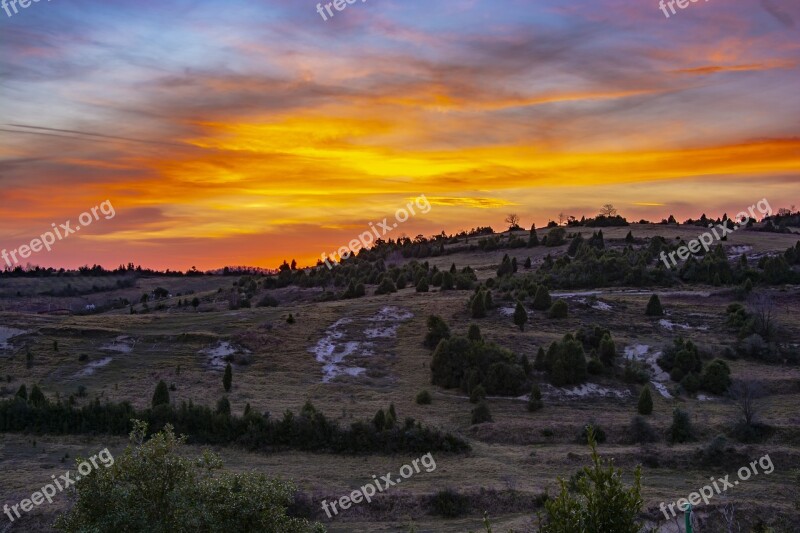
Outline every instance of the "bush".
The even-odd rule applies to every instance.
[[[545,367],[552,383],[557,386],[582,383],[587,377],[587,363],[582,344],[569,334],[559,342],[552,342],[545,357]]]
[[[527,406],[528,411],[532,412],[540,410],[543,406],[542,395],[538,384],[534,384],[532,387]]]
[[[234,474],[223,471],[221,458],[208,451],[201,459],[185,458],[185,438],[176,436],[170,424],[146,441],[147,424],[136,421],[130,437],[131,443],[123,454],[118,454],[113,462],[85,477],[74,487],[78,497],[69,511],[57,519],[55,529],[66,532],[93,531],[142,531],[187,533],[191,531],[258,531],[266,533],[324,533],[322,525],[287,516],[287,508],[293,500],[295,488],[290,484],[255,473]],[[101,460],[108,450],[100,452]]]
[[[704,389],[714,394],[722,394],[726,392],[731,385],[730,372],[729,366],[721,359],[716,359],[707,365],[702,380],[702,385]]]
[[[428,405],[432,403],[432,396],[428,390],[422,390],[416,395],[415,402],[420,405]]]
[[[641,470],[638,466],[634,472],[633,485],[627,489],[623,484],[621,470],[614,468],[611,463],[602,461],[596,449],[596,440],[592,431],[588,431],[587,438],[591,449],[592,467],[584,467],[584,474],[575,481],[575,496],[570,492],[566,482],[559,480],[562,489],[557,497],[548,499],[545,503],[545,518],[539,533],[593,532],[637,533],[643,528],[638,519],[643,503],[641,496]]]
[[[469,402],[476,404],[480,402],[486,398],[486,390],[480,383],[472,388],[470,395]]]
[[[567,303],[563,300],[559,299],[552,305],[547,314],[548,318],[555,319],[563,319],[567,318],[568,314],[568,307]]]
[[[587,366],[587,370],[589,374],[594,375],[600,375],[605,371],[605,367],[601,361],[596,357],[591,357],[588,361]]]
[[[471,324],[469,327],[467,337],[470,341],[477,342],[482,342],[483,339],[478,324]]]
[[[668,440],[672,443],[682,443],[694,440],[694,434],[689,415],[688,412],[676,407],[673,412],[673,422],[668,431]]]
[[[632,418],[628,433],[629,441],[634,444],[643,444],[655,442],[658,440],[658,436],[654,430],[646,420],[641,416],[637,415]]]
[[[637,406],[638,413],[641,415],[650,415],[653,410],[653,401],[651,392],[649,386],[645,385],[642,390],[640,394]]]
[[[602,338],[599,345],[599,357],[605,366],[613,366],[614,360],[616,356],[616,347],[614,342],[611,338],[610,334],[606,333]]]
[[[168,388],[165,382],[162,379],[157,385],[153,396],[151,405],[154,408],[160,405],[170,405],[170,400]]]
[[[227,397],[223,397],[217,402],[216,413],[220,415],[227,416],[231,416],[231,406],[230,402]]]
[[[537,290],[532,305],[533,309],[537,310],[544,311],[550,308],[552,304],[551,296],[550,296],[548,288],[544,285],[540,285]]]
[[[659,317],[664,315],[664,311],[659,298],[657,294],[653,294],[650,298],[647,305],[646,312],[646,316],[657,316]]]
[[[425,293],[429,292],[429,286],[426,278],[424,277],[423,277],[416,286],[416,292],[421,293]]]
[[[528,319],[527,313],[524,307],[521,302],[517,302],[513,318],[514,323],[519,327],[520,331],[524,331],[524,326]]]
[[[391,279],[387,274],[382,281],[376,289],[375,295],[380,295],[393,293],[397,292],[397,288]]]
[[[577,440],[578,444],[589,444],[589,437],[590,431],[593,431],[595,441],[601,444],[606,442],[606,434],[604,430],[600,427],[594,424],[594,422],[590,422],[590,423],[584,426],[579,434],[578,433]]]
[[[474,294],[470,302],[470,309],[472,318],[482,318],[486,317],[487,306],[486,303],[487,298],[486,296],[487,292],[481,289]]]
[[[550,230],[546,236],[545,246],[552,247],[559,246],[565,244],[566,231],[560,227],[555,227]]]
[[[457,518],[466,514],[469,512],[470,502],[468,497],[460,494],[451,489],[445,489],[438,492],[432,497],[431,502],[432,513],[447,518]]]
[[[487,404],[485,401],[481,401],[476,407],[472,409],[471,414],[471,424],[479,424],[492,421],[492,417]]]
[[[430,315],[427,320],[427,325],[428,331],[424,340],[424,346],[434,350],[442,339],[449,339],[451,334],[450,329],[446,322],[439,315]]]

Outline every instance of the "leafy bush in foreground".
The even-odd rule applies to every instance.
[[[220,471],[223,465],[219,457],[209,452],[194,460],[185,457],[181,452],[187,440],[176,436],[169,425],[145,442],[147,423],[136,421],[130,435],[131,445],[106,468],[99,468],[76,483],[77,500],[74,506],[57,520],[55,526],[58,530],[70,533],[93,531],[147,531],[158,533],[209,531],[258,531],[266,533],[323,533],[326,529],[320,524],[287,516],[287,507],[291,504],[295,490],[291,484],[255,473],[233,474]]]

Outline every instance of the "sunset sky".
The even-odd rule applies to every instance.
[[[35,265],[73,267],[97,263],[111,268],[130,261],[154,268],[207,269],[230,265],[277,266],[284,258],[310,265],[424,193],[433,209],[408,221],[388,236],[453,232],[487,224],[501,230],[506,213],[519,213],[524,226],[545,224],[560,213],[594,216],[602,204],[612,203],[630,220],[736,213],[766,196],[773,208],[800,205],[800,4],[795,0],[714,0],[694,2],[667,20],[655,0],[360,0],[324,22],[312,0],[188,1],[56,0],[34,3],[10,17],[0,11],[0,248],[15,249],[48,230],[109,199],[117,215],[100,221],[28,260]]]

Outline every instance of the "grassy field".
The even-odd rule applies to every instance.
[[[83,316],[37,314],[46,300],[32,279],[5,281],[0,289],[0,326],[22,330],[0,354],[3,382],[0,397],[10,398],[21,384],[39,384],[48,396],[69,397],[85,387],[86,397],[76,401],[127,400],[141,408],[148,406],[158,380],[174,385],[171,401],[213,405],[224,395],[218,355],[226,345],[236,352],[232,392],[227,395],[236,414],[246,406],[278,415],[309,400],[327,416],[344,424],[367,418],[393,402],[401,419],[408,416],[467,438],[473,449],[467,456],[437,455],[435,471],[418,473],[371,504],[360,504],[330,521],[320,509],[321,500],[337,498],[387,472],[395,472],[415,457],[378,455],[359,457],[291,452],[256,454],[229,447],[216,449],[230,470],[262,472],[294,481],[330,531],[421,531],[462,532],[480,530],[482,511],[489,511],[495,531],[535,531],[537,509],[513,503],[558,489],[557,478],[567,479],[589,460],[588,448],[575,442],[582,427],[592,421],[609,435],[599,451],[624,469],[629,480],[636,465],[644,462],[642,488],[650,525],[664,531],[677,531],[658,510],[659,502],[671,502],[768,453],[774,463],[774,472],[744,482],[697,510],[701,520],[716,514],[724,503],[735,503],[738,515],[750,524],[755,518],[797,520],[795,505],[799,489],[792,474],[800,462],[800,368],[745,359],[728,360],[734,378],[751,378],[769,392],[758,404],[763,421],[775,428],[772,436],[758,444],[732,444],[748,460],[729,468],[702,466],[692,457],[736,418],[735,402],[723,396],[675,394],[675,383],[666,383],[672,399],[653,391],[655,407],[649,423],[663,436],[676,406],[689,410],[699,441],[671,446],[664,440],[642,446],[625,443],[641,387],[607,377],[589,377],[599,393],[572,394],[544,384],[546,378],[538,372],[535,378],[543,384],[544,409],[530,414],[524,398],[489,398],[493,423],[470,424],[471,404],[462,392],[430,386],[431,351],[421,344],[429,314],[442,315],[454,333],[465,334],[470,324],[478,323],[484,338],[533,359],[538,349],[585,325],[597,324],[611,330],[620,356],[636,347],[654,354],[682,335],[718,357],[736,337],[725,325],[725,307],[735,299],[730,289],[707,286],[683,286],[666,289],[615,288],[568,292],[569,318],[550,321],[543,312],[529,310],[529,323],[523,332],[513,324],[509,311],[514,303],[495,299],[496,308],[485,319],[471,320],[466,304],[470,291],[416,293],[412,287],[387,296],[373,296],[374,287],[368,287],[366,298],[318,303],[319,289],[288,288],[270,291],[281,303],[278,307],[229,310],[219,291],[229,289],[236,278],[139,278],[135,287],[91,295],[96,303],[123,297],[133,300],[159,286],[205,300],[197,309],[176,306],[177,296],[165,301],[166,309],[130,316],[128,308]],[[71,468],[73,459],[107,447],[120,454],[126,442],[118,437],[64,437],[0,434],[0,492],[4,503],[17,503],[49,480],[51,474]],[[440,268],[473,266],[480,281],[492,277],[505,252],[521,263],[530,256],[534,267],[548,254],[563,255],[565,246],[457,254],[429,259]],[[774,300],[785,343],[797,348],[800,338],[800,287],[761,289]],[[425,498],[444,488],[452,488],[486,504],[464,517],[446,520],[426,514]],[[342,375],[327,382],[314,353],[323,339],[355,347],[348,364],[365,368],[359,376]],[[731,236],[724,247],[752,255],[781,251],[797,242],[797,236],[744,232]],[[66,508],[69,498],[41,507],[7,531],[45,531],[56,513]],[[703,228],[633,226],[634,237],[644,239],[659,234],[671,239],[695,237]],[[668,315],[661,319],[646,317],[644,311],[651,293],[658,292]],[[629,228],[603,229],[607,246],[620,247]],[[413,399],[422,388],[433,392],[432,405],[417,405]],[[87,296],[59,300],[58,307],[78,306]]]

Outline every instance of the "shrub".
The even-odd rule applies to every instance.
[[[551,296],[550,296],[548,288],[544,285],[540,285],[537,290],[532,305],[533,309],[543,311],[549,309],[552,304]]]
[[[559,227],[555,227],[550,230],[546,236],[546,241],[545,243],[547,247],[553,247],[563,245],[565,242],[566,232],[563,228]]]
[[[634,444],[643,444],[655,442],[658,440],[658,436],[652,427],[642,416],[637,415],[633,417],[630,425],[628,435],[630,442]]]
[[[468,497],[460,494],[451,489],[445,489],[438,492],[432,497],[431,502],[432,513],[447,518],[457,518],[466,514],[469,512],[470,504]]]
[[[552,383],[557,386],[582,383],[587,377],[587,364],[583,346],[579,341],[575,340],[572,335],[568,334],[559,342],[552,342],[545,357],[545,366]]]
[[[653,410],[653,401],[651,392],[649,386],[645,385],[642,390],[640,394],[637,406],[638,413],[641,415],[650,415]]]
[[[387,274],[376,289],[375,295],[380,295],[393,293],[397,292],[397,288],[391,279]]]
[[[638,519],[643,503],[641,496],[641,470],[638,466],[634,472],[634,483],[629,489],[624,486],[622,480],[622,471],[614,468],[610,461],[602,461],[596,449],[596,440],[592,431],[588,431],[587,438],[591,451],[592,463],[591,467],[584,467],[584,474],[576,480],[575,494],[570,493],[566,482],[559,480],[561,488],[560,494],[545,501],[545,519],[540,529],[540,533],[592,532],[637,533],[641,530],[642,526]]]
[[[416,288],[416,292],[421,293],[425,293],[429,292],[429,286],[426,278],[424,277],[420,279],[419,283],[417,283]]]
[[[694,436],[689,414],[685,411],[679,408],[675,408],[673,412],[673,421],[668,431],[668,440],[672,443],[682,443],[694,440]]]
[[[538,384],[534,384],[532,387],[527,406],[528,411],[533,412],[539,410],[543,407],[543,403],[541,399],[542,395]]]
[[[260,531],[266,533],[320,533],[324,531],[322,525],[287,516],[287,508],[294,498],[295,488],[290,484],[253,473],[235,474],[223,471],[221,459],[209,451],[201,458],[189,458],[184,455],[185,438],[176,437],[170,424],[146,441],[147,424],[135,421],[130,444],[124,453],[117,455],[114,462],[96,470],[74,487],[78,497],[73,506],[56,521],[55,529],[66,532],[89,531]]]
[[[165,382],[162,379],[157,385],[152,400],[152,407],[154,408],[160,405],[170,405],[170,400],[168,388]]]
[[[657,294],[653,294],[650,298],[647,305],[646,312],[646,316],[657,316],[659,317],[664,315],[664,311],[659,298]]]
[[[232,384],[232,367],[230,363],[227,363],[224,373],[223,378],[223,387],[226,392],[230,392]]]
[[[616,347],[614,342],[611,338],[610,334],[606,333],[602,338],[599,345],[599,357],[605,366],[613,366],[613,363],[616,356]]]
[[[472,387],[469,400],[472,403],[476,404],[480,402],[486,398],[486,389],[480,384],[475,385],[477,386]]]
[[[682,388],[688,393],[693,394],[697,392],[701,389],[702,385],[702,379],[698,374],[694,373],[689,373],[684,376],[680,381]],[[677,368],[678,372],[680,372]]]
[[[442,339],[449,339],[451,334],[450,329],[446,322],[439,315],[430,315],[427,320],[427,326],[428,330],[424,342],[425,346],[434,350]]]
[[[598,357],[590,357],[587,364],[587,370],[589,374],[594,375],[600,375],[605,371],[605,367]]]
[[[470,304],[470,309],[472,318],[482,318],[486,317],[486,293],[482,290],[480,290],[473,295]]]
[[[547,314],[548,318],[555,319],[563,319],[567,318],[568,314],[568,307],[567,303],[563,300],[559,299],[552,305]]]
[[[415,402],[420,405],[428,405],[432,403],[432,396],[428,390],[422,390],[416,395]]]
[[[606,434],[604,430],[600,427],[594,424],[594,422],[590,422],[590,423],[584,426],[579,434],[578,433],[577,440],[578,444],[589,444],[589,434],[593,431],[595,441],[601,444],[606,442]]]
[[[230,402],[227,397],[223,397],[217,402],[216,411],[217,414],[226,416],[230,416],[231,412],[231,406]]]
[[[524,307],[521,302],[517,302],[516,308],[513,316],[513,320],[515,324],[519,327],[520,331],[524,331],[524,326],[528,319],[527,313]]]
[[[474,342],[480,342],[483,340],[478,324],[471,324],[469,327],[467,337],[470,340]]]
[[[36,407],[44,405],[48,401],[44,395],[41,390],[38,386],[34,384],[31,390],[28,400],[31,405]]]
[[[716,359],[707,365],[702,380],[702,385],[704,389],[714,394],[722,394],[727,391],[731,384],[730,373],[730,369],[726,362],[721,359]]]
[[[286,321],[288,324],[293,324],[295,323],[295,319],[292,313],[290,313],[287,318]]]
[[[471,414],[471,424],[479,424],[492,421],[492,417],[487,404],[485,401],[481,401],[476,407],[472,409]]]

